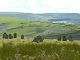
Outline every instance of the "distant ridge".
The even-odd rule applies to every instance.
[[[7,16],[20,18],[29,20],[38,21],[43,21],[48,22],[46,21],[50,22],[61,21],[67,21],[73,23],[80,23],[80,14],[78,13],[45,13],[39,14],[29,13],[15,12],[0,12],[0,16]]]

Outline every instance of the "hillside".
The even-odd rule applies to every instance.
[[[52,22],[59,22],[57,21],[61,22],[60,21],[64,23],[64,22],[68,23],[66,22],[71,23],[80,23],[80,14],[78,13],[50,13],[36,14],[30,13],[26,13],[12,12],[0,12],[0,16],[6,16],[19,18],[29,20],[35,21],[39,21]]]
[[[53,37],[54,39],[55,36],[60,35],[70,35],[71,34],[75,36],[76,34],[76,36],[79,35],[80,35],[80,31],[79,33],[80,29],[80,24],[71,24],[57,23],[46,22],[34,21],[23,19],[19,18],[9,17],[10,16],[6,17],[2,16],[1,18],[0,16],[0,35],[3,35],[1,34],[5,32],[10,33],[14,33],[14,32],[18,33],[18,35],[24,34],[26,36],[30,36],[31,37],[35,36],[39,34],[45,37],[50,37],[48,38]]]

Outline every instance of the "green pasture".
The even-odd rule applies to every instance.
[[[8,33],[14,33],[15,32],[19,34],[17,35],[25,34],[23,35],[34,36],[38,34],[40,34],[46,36],[50,35],[49,36],[55,35],[58,34],[56,35],[63,34],[67,34],[76,32],[80,30],[80,24],[71,24],[57,23],[45,22],[37,21],[33,21],[19,18],[6,16],[1,16],[0,19],[0,35],[5,32]]]

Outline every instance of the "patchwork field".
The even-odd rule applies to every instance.
[[[17,39],[11,39],[13,40],[8,39],[4,40],[6,39],[0,39],[0,60],[80,60],[80,41],[71,41],[73,42],[67,41],[68,42],[64,41],[58,41],[55,39],[50,39],[52,40],[48,39],[45,39],[43,42],[37,43],[31,41],[34,39],[30,38],[28,39],[23,39],[25,40]]]

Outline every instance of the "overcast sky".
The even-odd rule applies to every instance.
[[[76,13],[80,13],[80,0],[0,0],[0,12],[20,12],[33,13],[57,13],[55,12],[60,13],[74,13],[72,12]]]

